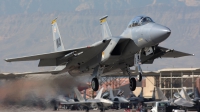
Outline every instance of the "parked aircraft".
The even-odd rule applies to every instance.
[[[188,95],[190,100],[189,99],[190,103],[192,100],[192,104],[195,105],[189,108],[186,109],[191,110],[197,110],[199,112],[200,110],[200,99],[199,92],[197,87],[195,87],[194,90],[194,92],[188,92],[187,95]]]
[[[175,100],[174,101],[175,104],[180,106],[189,107],[193,107],[195,103],[194,103],[190,97],[189,97],[184,88],[182,88],[182,89],[179,93],[181,97]]]
[[[110,92],[109,99],[110,99],[114,102],[124,103],[128,103],[129,101],[125,98],[122,96],[114,96],[112,88],[109,88],[109,94]]]
[[[105,109],[113,104],[113,102],[107,99],[105,99],[101,98],[102,93],[103,89],[103,88],[98,92],[97,96],[93,99],[87,99],[87,100],[82,97],[78,89],[76,88],[74,88],[74,90],[78,100],[80,101],[78,102],[71,102],[61,103],[64,104],[69,104],[67,105],[72,104],[79,104],[87,107],[86,112],[89,112],[89,108],[93,107],[91,108],[97,107],[102,111],[100,112],[105,112]]]
[[[118,109],[123,108],[127,108],[130,103],[129,100],[128,100],[122,96],[120,95],[118,95],[114,96],[112,88],[109,88],[109,99],[113,101],[114,105],[115,108]]]
[[[137,97],[132,93],[131,97],[127,99],[134,105],[135,108],[137,104],[140,103],[144,102],[146,100],[143,96],[143,87],[141,87],[142,89],[140,93]]]
[[[155,23],[150,17],[146,16],[138,16],[131,20],[124,32],[119,36],[112,36],[106,20],[108,16],[106,16],[102,18],[101,17],[100,22],[102,30],[102,34],[103,40],[95,43],[90,46],[78,48],[71,49],[65,50],[56,21],[56,19],[52,21],[52,27],[54,48],[54,52],[22,57],[4,59],[8,62],[22,61],[26,61],[39,60],[39,67],[50,66],[56,66],[54,70],[41,72],[27,73],[25,74],[40,74],[44,73],[59,74],[67,72],[72,76],[92,75],[91,86],[94,91],[97,91],[99,87],[99,77],[108,74],[119,73],[121,70],[124,74],[129,76],[130,88],[131,91],[134,91],[136,87],[136,79],[132,76],[130,71],[130,67],[134,66],[137,73],[137,80],[140,81],[142,80],[142,73],[141,64],[152,64],[155,59],[160,57],[169,58],[176,58],[184,56],[189,56],[193,54],[185,53],[170,49],[159,46],[159,44],[165,40],[169,37],[171,33],[170,29],[162,25]]]
[[[50,101],[53,106],[54,106],[54,110],[58,110],[61,103],[62,104],[63,104],[71,102],[71,103],[76,101],[73,101],[75,100],[68,97],[62,96],[64,95],[60,95],[58,96],[55,98],[54,98]]]

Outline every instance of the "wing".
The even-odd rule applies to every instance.
[[[76,58],[76,60],[81,60],[86,62],[88,60],[92,57],[93,57],[102,52],[106,47],[109,44],[110,40],[104,40],[96,43],[91,46],[83,47],[81,48],[71,49],[63,51],[48,53],[35,55],[29,56],[20,57],[14,58],[9,58],[4,60],[8,62],[23,61],[27,61],[40,60],[39,65],[40,66],[57,66],[63,62],[60,61],[65,60],[65,61],[69,60],[73,60],[73,58]],[[89,58],[84,58],[87,57]]]
[[[18,78],[25,77],[26,74],[14,73],[0,73],[0,79],[13,79]]]
[[[91,104],[102,104],[102,102],[95,100],[89,100],[91,101],[78,102],[64,102],[60,104],[73,105],[75,105],[76,104],[85,106],[90,107],[91,107]]]
[[[164,48],[164,47],[159,47],[159,49],[161,49],[162,51],[169,51],[169,52],[167,52],[164,55],[161,56],[165,58],[179,58],[179,57],[183,57],[183,56],[194,56],[194,54],[184,53],[185,52],[177,51],[177,50],[172,50],[172,49]],[[170,50],[170,51],[169,50]]]

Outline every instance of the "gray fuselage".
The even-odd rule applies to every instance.
[[[90,75],[93,71],[96,65],[96,63],[100,63],[101,65],[105,65],[104,74],[101,75],[103,75],[117,69],[121,69],[119,68],[124,65],[128,65],[129,67],[134,66],[134,55],[142,49],[149,47],[158,45],[161,42],[168,38],[171,32],[170,29],[164,26],[158,24],[152,21],[146,22],[147,23],[142,23],[142,22],[145,17],[143,16],[138,16],[140,17],[136,17],[136,21],[134,18],[129,24],[127,28],[120,36],[113,37],[107,38],[110,39],[114,40],[116,39],[120,39],[116,46],[115,47],[112,51],[109,58],[105,60],[100,59],[98,58],[102,58],[102,54],[99,54],[99,56],[93,58],[84,64],[82,65],[77,65],[74,69],[70,69],[69,70],[70,66],[74,66],[74,64],[71,64],[67,65],[68,70],[69,74],[73,76],[77,76],[81,74],[84,75]],[[108,43],[112,45],[112,42]]]

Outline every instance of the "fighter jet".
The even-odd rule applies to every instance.
[[[89,108],[92,107],[92,108],[97,107],[102,111],[100,112],[105,112],[105,109],[113,104],[113,102],[107,99],[105,99],[101,98],[102,93],[103,89],[103,88],[98,92],[97,96],[93,99],[87,99],[87,100],[82,97],[78,89],[76,88],[74,88],[74,90],[78,100],[80,101],[78,102],[66,102],[61,104],[69,104],[67,105],[72,104],[79,104],[87,107],[86,112],[89,112]]]
[[[180,106],[189,107],[193,107],[195,103],[194,103],[190,97],[189,97],[184,88],[182,88],[182,89],[179,93],[181,97],[175,100],[174,101],[175,104]]]
[[[146,101],[146,98],[143,97],[143,87],[141,87],[142,89],[140,93],[137,97],[131,92],[131,94],[132,94],[130,98],[127,99],[134,105],[135,108],[137,104],[142,102]]]
[[[52,27],[54,48],[54,52],[34,55],[30,56],[26,56],[14,58],[8,58],[4,60],[8,62],[22,61],[26,61],[39,60],[38,67],[51,66],[56,66],[54,70],[41,72],[27,73],[25,74],[42,74],[44,73],[59,74],[68,72],[71,76],[77,77],[75,76],[91,75],[91,86],[94,91],[97,91],[99,87],[99,77],[104,76],[107,74],[112,74],[119,73],[121,70],[124,74],[129,76],[130,90],[133,91],[136,89],[136,79],[132,76],[130,71],[130,67],[135,66],[135,70],[137,73],[137,80],[140,81],[142,80],[142,71],[141,64],[152,64],[155,59],[160,57],[169,58],[176,58],[184,56],[189,56],[193,54],[185,53],[170,49],[159,46],[159,44],[168,38],[171,34],[171,30],[165,26],[159,24],[154,22],[150,17],[146,16],[138,16],[131,20],[124,32],[119,36],[112,36],[107,21],[108,16],[104,16],[106,17],[100,18],[100,22],[102,31],[102,35],[103,39],[89,46],[78,48],[70,49],[66,50],[63,43],[57,24],[56,19],[52,21]]]
[[[123,103],[124,104],[129,104],[129,100],[128,100],[122,96],[117,96],[119,95],[115,96],[114,96],[112,88],[109,88],[109,99],[113,101],[114,103],[114,107],[115,105],[116,109],[120,109]]]

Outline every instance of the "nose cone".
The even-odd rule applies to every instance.
[[[153,25],[149,33],[150,35],[151,40],[156,44],[161,42],[168,38],[171,33],[171,30],[170,29],[166,27],[161,25],[156,24],[154,25]]]

